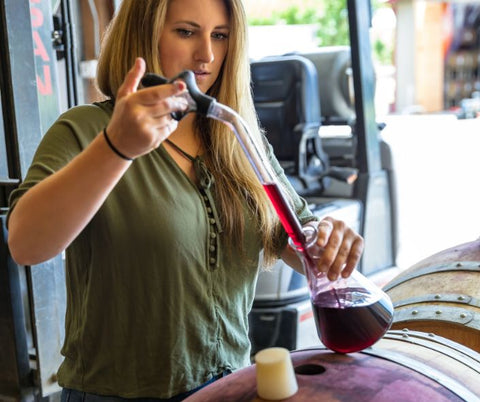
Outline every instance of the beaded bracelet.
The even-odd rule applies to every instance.
[[[103,131],[104,137],[108,145],[111,149],[114,152],[120,157],[125,160],[129,161],[133,161],[134,159],[127,156],[120,152],[113,144],[108,137],[106,127],[105,127]]]

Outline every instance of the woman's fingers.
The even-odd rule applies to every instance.
[[[153,145],[151,150],[153,150],[159,147],[164,140],[176,129],[178,125],[178,121],[175,120],[169,116],[159,121],[157,126],[156,129],[160,134],[157,136],[156,140]]]
[[[188,103],[180,94],[186,90],[186,84],[182,81],[177,81],[173,83],[146,88],[138,89],[142,78],[145,73],[145,61],[141,58],[137,58],[134,65],[127,74],[124,81],[118,91],[114,112],[108,127],[108,131],[112,141],[117,148],[126,154],[134,158],[145,154],[158,147],[164,139],[168,137],[177,127],[178,123],[170,117],[173,112],[184,111],[188,108]]]
[[[317,243],[320,247],[324,247],[327,243],[330,236],[334,228],[333,222],[332,222],[331,218],[328,218],[328,217],[319,222],[319,223],[317,227],[318,234],[317,235]]]
[[[356,267],[360,261],[363,251],[364,247],[364,243],[363,239],[359,236],[354,239],[345,265],[341,273],[342,277],[346,277],[350,276],[353,271]]]
[[[363,251],[363,238],[346,225],[343,221],[335,220],[331,218],[326,218],[318,224],[318,231],[317,244],[324,248],[322,255],[317,264],[319,270],[327,273],[330,280],[334,280],[340,276],[348,277],[355,268],[359,262]]]
[[[144,93],[142,89],[142,103],[145,109],[145,113],[152,119],[160,119],[164,117],[170,117],[173,112],[184,111],[188,109],[188,103],[186,99],[178,94],[174,89],[179,87],[175,84],[173,84],[166,84],[163,92],[159,94],[158,91],[152,94]],[[173,89],[173,92],[169,91]],[[175,87],[171,87],[175,85]]]
[[[129,71],[126,76],[124,81],[120,87],[117,94],[117,99],[120,99],[128,95],[136,92],[143,76],[145,74],[146,68],[145,62],[143,58],[136,58],[134,65]]]

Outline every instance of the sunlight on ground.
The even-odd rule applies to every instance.
[[[392,148],[397,181],[399,212],[399,228],[400,248],[397,262],[400,268],[407,268],[417,262],[437,252],[459,244],[472,241],[480,237],[480,172],[480,119],[458,120],[452,115],[422,115],[416,116],[401,115],[385,117],[387,125],[382,134]]]

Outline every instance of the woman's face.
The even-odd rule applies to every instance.
[[[227,52],[230,26],[227,9],[223,0],[171,0],[168,10],[164,28],[160,38],[159,47],[161,66],[166,77],[171,78],[186,69],[192,70],[195,75],[197,84],[201,91],[206,92],[213,85],[219,74]]]

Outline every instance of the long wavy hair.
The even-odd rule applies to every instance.
[[[226,125],[218,121],[197,116],[195,121],[196,127],[203,140],[206,151],[205,159],[215,178],[215,188],[222,224],[226,234],[233,241],[229,244],[242,244],[245,226],[244,213],[246,207],[257,218],[258,228],[262,234],[264,254],[264,264],[268,266],[278,257],[275,253],[277,246],[275,242],[279,232],[279,221],[263,188],[255,174],[236,137]],[[165,23],[168,7],[171,0],[123,0],[120,8],[110,24],[103,39],[97,74],[97,87],[107,97],[114,98],[126,74],[138,56],[145,58],[147,71],[162,74],[161,62],[159,54],[159,41]],[[263,136],[254,107],[250,83],[250,69],[248,55],[247,22],[245,12],[241,0],[224,0],[229,15],[230,27],[228,50],[220,74],[213,86],[209,89],[208,94],[239,113],[245,121],[258,144],[263,144]]]

